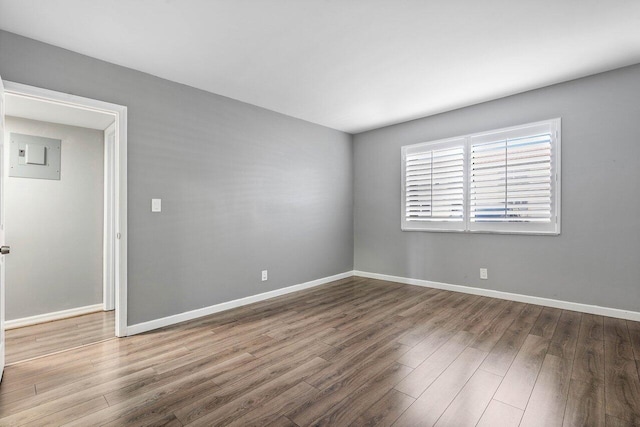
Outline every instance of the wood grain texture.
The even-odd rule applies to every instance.
[[[525,409],[547,352],[549,344],[549,340],[540,336],[534,335],[529,335],[523,345],[506,374],[503,381],[496,393],[495,399],[520,409]]]
[[[471,378],[486,356],[487,353],[470,347],[467,347],[458,357],[421,395],[401,416],[394,425],[401,426],[433,426],[445,411],[467,382]]]
[[[570,384],[569,394],[565,411],[563,425],[565,427],[588,427],[586,426],[600,427],[605,426],[605,396],[604,385],[598,381],[585,382],[573,379]]]
[[[482,369],[498,375],[504,376],[515,358],[542,310],[542,307],[530,305],[525,307],[521,313],[514,321],[504,334],[500,338],[483,363]]]
[[[5,337],[6,348],[5,363],[8,365],[38,357],[109,339],[115,338],[115,311],[107,311],[88,314],[46,323],[19,328],[7,330]]]
[[[520,426],[525,427],[543,426],[546,427],[561,426],[563,422],[571,372],[571,362],[565,359],[548,353],[545,358],[534,388],[531,395],[522,420]]]
[[[528,403],[521,423],[521,427],[546,426],[561,426],[563,422],[572,372],[575,350],[578,341],[582,314],[569,311],[562,311],[550,342],[548,350]]]
[[[473,336],[467,332],[461,331],[443,345],[431,356],[421,364],[417,368],[395,387],[399,391],[417,399],[442,373],[465,349],[472,340]]]
[[[631,343],[636,360],[640,360],[640,322],[627,321],[628,330],[630,335]]]
[[[562,312],[562,310],[555,308],[545,307],[542,311],[536,322],[533,326],[530,333],[533,335],[535,335],[550,339],[553,335],[557,324]]]
[[[436,423],[436,427],[463,427],[467,426],[472,427],[476,425],[490,402],[503,377],[478,369],[475,373],[452,402],[444,413]]]
[[[640,425],[640,381],[626,321],[618,319],[604,318],[605,371],[605,388],[606,414],[616,418]]]
[[[572,378],[581,381],[590,383],[595,382],[604,386],[604,340],[603,317],[585,314],[584,313],[578,337],[572,373]]]
[[[351,278],[131,337],[106,341],[8,366],[0,388],[0,426],[188,426],[207,425],[294,427],[313,425],[352,426],[516,426],[520,425],[609,426],[640,425],[640,380],[637,369],[640,340],[638,323],[482,297],[363,278]],[[25,328],[16,331],[13,343],[31,346],[74,341],[61,331],[84,332],[101,323],[97,321],[81,326],[66,318],[58,324],[41,325],[42,333],[54,334],[34,341]]]
[[[494,427],[498,426],[503,427],[518,427],[520,423],[523,414],[522,410],[496,400],[492,400],[485,411],[477,425],[477,427]]]
[[[390,427],[395,421],[415,400],[415,399],[395,390],[391,390],[379,400],[373,404],[356,419],[351,425],[355,427],[357,426],[364,427]]]
[[[605,426],[604,353],[604,340],[603,317],[593,315],[583,314],[577,341],[568,397],[564,417],[563,426],[568,427],[591,426]]]

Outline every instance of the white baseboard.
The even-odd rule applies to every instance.
[[[133,325],[128,326],[127,331],[127,335],[133,335],[198,318],[219,312],[235,308],[287,294],[298,291],[314,287],[334,281],[346,278],[353,276],[353,271],[349,271],[344,273],[339,274],[267,292],[202,308]]]
[[[640,321],[640,312],[631,311],[585,304],[486,289],[401,277],[355,270],[284,288],[210,306],[129,326],[127,330],[127,335],[133,335],[164,327],[216,313],[258,302],[328,283],[334,281],[354,276],[385,280],[394,282],[484,296],[569,310],[636,321]]]
[[[368,272],[354,270],[353,275],[363,277],[384,280],[406,284],[452,291],[520,302],[574,311],[605,316],[636,321],[640,321],[640,312],[619,309],[586,304],[552,299],[486,289],[423,280]]]
[[[17,319],[5,321],[5,329],[13,329],[63,319],[91,313],[103,311],[103,303],[93,305],[80,307],[54,312]]]

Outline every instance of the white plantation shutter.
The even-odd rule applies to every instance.
[[[468,136],[446,141],[403,147],[403,201],[402,211],[403,229],[471,231],[516,233],[559,234],[560,179],[560,119],[547,121]]]
[[[490,221],[551,222],[551,134],[542,134],[528,137],[471,145],[470,201],[470,218],[471,222]]]
[[[555,121],[517,127],[469,137],[469,231],[525,232],[542,233],[556,232],[556,172],[555,161],[557,156],[556,131]]]
[[[403,195],[403,228],[414,229],[439,229],[460,230],[464,229],[465,214],[464,199],[465,163],[464,140],[456,140],[439,142],[410,147],[403,155],[404,160]]]

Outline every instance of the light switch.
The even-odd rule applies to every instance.
[[[161,212],[161,199],[152,199],[151,202],[151,211],[154,212]]]
[[[41,165],[45,165],[45,156],[46,150],[45,146],[41,145],[31,144],[26,144],[25,153],[25,164]]]

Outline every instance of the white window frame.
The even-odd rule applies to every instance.
[[[481,233],[516,234],[549,235],[559,235],[561,231],[561,117],[548,120],[503,128],[456,137],[416,144],[401,147],[401,230],[408,231],[457,232]],[[498,222],[470,222],[470,187],[469,178],[471,145],[476,143],[494,138],[499,134],[505,134],[512,138],[519,134],[525,135],[546,130],[551,133],[552,154],[551,159],[552,194],[551,207],[552,220],[547,223],[530,223],[502,221]],[[464,217],[462,222],[434,221],[419,222],[406,220],[406,155],[425,151],[446,148],[460,145],[464,146]]]

